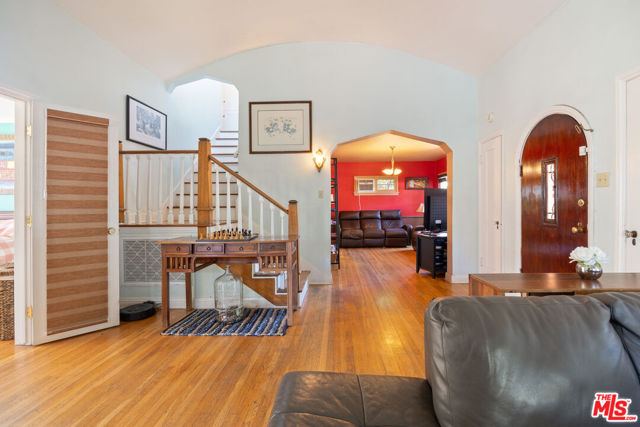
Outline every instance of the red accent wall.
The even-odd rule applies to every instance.
[[[416,211],[420,203],[424,202],[424,192],[419,190],[405,190],[405,178],[410,177],[420,177],[425,176],[429,178],[429,187],[437,188],[437,175],[446,171],[446,158],[435,161],[403,162],[396,162],[396,166],[403,171],[398,178],[399,192],[398,196],[380,196],[366,195],[358,196],[354,195],[354,176],[376,176],[383,175],[381,170],[390,166],[390,162],[338,162],[338,203],[339,211],[374,210],[400,209],[403,216],[421,216]]]

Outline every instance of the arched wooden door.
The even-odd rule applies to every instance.
[[[543,272],[567,272],[574,271],[575,267],[569,263],[569,254],[576,246],[588,246],[587,228],[588,210],[588,166],[585,137],[582,128],[576,120],[570,116],[561,114],[553,114],[540,121],[531,132],[525,144],[522,157],[521,181],[522,217],[522,240],[521,257],[522,273]]]

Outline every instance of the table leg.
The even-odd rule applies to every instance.
[[[162,303],[162,323],[165,328],[169,326],[170,318],[169,295],[169,274],[166,270],[167,264],[166,258],[164,255],[162,258],[161,285]]]
[[[192,306],[192,280],[191,282],[192,277],[192,273],[190,272],[185,272],[185,283],[186,305],[186,309],[187,311],[191,311],[193,307]]]
[[[294,289],[294,283],[293,276],[295,273],[293,266],[292,247],[292,243],[288,241],[287,246],[287,318],[288,326],[293,326],[294,320],[294,315],[295,299],[297,295],[297,289]]]

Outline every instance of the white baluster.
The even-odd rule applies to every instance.
[[[275,236],[275,230],[274,223],[275,215],[274,210],[275,212],[275,206],[272,204],[270,204],[270,236]]]
[[[280,210],[280,224],[281,236],[285,236],[287,234],[285,231],[285,214],[284,212]]]
[[[168,187],[169,193],[169,208],[167,220],[167,224],[173,224],[174,220],[173,206],[174,206],[174,166],[174,156],[170,154],[169,158],[170,164],[170,172],[169,189]]]
[[[181,155],[180,158],[180,183],[179,206],[179,211],[178,224],[184,224],[185,217],[184,216],[184,190],[185,168],[184,163],[185,159],[185,155]]]
[[[133,216],[129,207],[130,206],[129,199],[129,195],[130,197],[129,191],[130,189],[128,175],[130,171],[129,165],[129,161],[130,155],[124,155],[123,169],[123,177],[124,181],[123,182],[125,198],[124,197],[125,207],[124,205],[125,211],[125,223],[132,224],[135,222],[135,213]]]
[[[263,223],[264,213],[263,215],[264,209],[264,200],[263,196],[259,196],[259,228],[258,232],[264,235],[264,228]]]
[[[213,163],[213,166],[215,174],[215,199],[216,231],[221,231],[220,224],[220,219],[221,221],[220,214],[220,185],[219,168],[217,164]]]
[[[137,164],[137,168],[138,168],[137,172],[136,207],[137,214],[138,218],[138,224],[144,224],[146,221],[145,211],[143,209],[143,204],[142,187],[141,189],[142,181],[142,157],[136,154]]]
[[[190,183],[189,190],[190,188],[189,199],[189,204],[190,208],[189,215],[189,224],[193,224],[195,220],[194,194],[194,172],[196,157],[195,155],[191,155],[190,179]]]
[[[252,231],[253,229],[253,221],[252,200],[252,192],[251,188],[247,187],[248,208],[248,219],[247,230]]]
[[[238,193],[236,201],[237,209],[237,219],[238,223],[237,227],[241,232],[243,223],[242,218],[242,184],[239,180],[237,184]]]
[[[147,216],[149,224],[153,223],[152,202],[152,155],[147,155],[147,165],[148,169],[147,180]]]
[[[230,181],[231,175],[228,173],[226,173],[226,179],[227,183],[226,190],[226,214],[227,224],[226,228],[231,230],[231,193],[230,188],[231,184]]]
[[[158,200],[157,204],[158,208],[157,215],[157,224],[161,224],[163,220],[163,195],[162,191],[163,185],[163,172],[164,162],[163,160],[164,156],[159,154],[158,159]]]

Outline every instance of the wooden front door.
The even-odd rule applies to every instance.
[[[45,191],[44,237],[47,241],[44,255],[45,279],[43,284],[39,279],[34,285],[34,343],[41,343],[117,325],[117,237],[115,225],[117,221],[117,143],[109,141],[110,129],[109,119],[51,109],[46,109],[45,179],[43,183]]]
[[[539,272],[569,272],[575,270],[575,266],[569,263],[569,254],[576,246],[588,246],[587,230],[588,206],[588,164],[586,152],[586,140],[581,126],[569,115],[556,114],[547,117],[538,123],[529,136],[525,144],[522,157],[521,197],[522,201],[522,239],[521,258],[522,272],[528,273]]]

